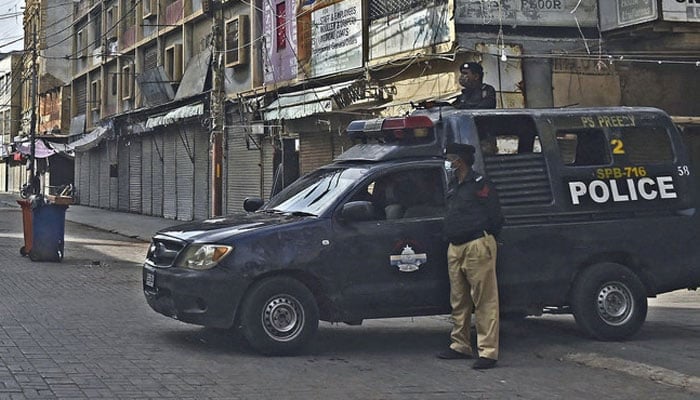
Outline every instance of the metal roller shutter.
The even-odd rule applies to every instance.
[[[329,133],[324,132],[322,133],[306,133],[300,135],[299,151],[300,155],[300,175],[303,175],[331,162],[333,154],[333,147]]]
[[[165,218],[176,219],[177,215],[177,185],[176,178],[178,173],[176,165],[176,152],[177,144],[180,139],[177,133],[170,132],[163,135],[163,215]]]
[[[177,219],[187,221],[194,219],[193,218],[194,180],[194,167],[193,163],[194,155],[194,134],[192,125],[185,125],[175,129],[178,136],[178,142],[176,148],[177,180]]]
[[[151,163],[152,175],[152,211],[154,216],[163,216],[163,136],[162,132],[151,134],[152,156]]]
[[[118,209],[118,199],[119,195],[118,184],[119,180],[118,175],[112,176],[112,165],[116,166],[118,172],[118,141],[114,140],[108,141],[108,157],[110,168],[110,176],[109,180],[110,184],[110,188],[109,209]]]
[[[141,186],[142,172],[142,161],[141,138],[130,137],[128,141],[129,153],[130,158],[129,161],[129,211],[137,213],[141,213],[141,203],[142,201],[141,196],[142,184]]]
[[[209,144],[209,133],[201,128],[195,134],[195,148],[194,181],[194,219],[201,219],[209,217],[210,194],[209,175],[210,171]]]
[[[94,149],[89,152],[90,162],[89,185],[90,196],[89,205],[92,207],[99,207],[99,178],[100,164],[99,149]]]
[[[270,138],[266,137],[262,142],[262,160],[261,165],[263,178],[262,187],[262,196],[265,200],[269,199],[273,181],[274,179],[274,167],[273,163],[275,150]]]
[[[227,132],[228,153],[227,154],[227,173],[226,177],[227,185],[227,195],[226,212],[230,213],[243,211],[243,201],[246,197],[257,196],[261,196],[261,171],[259,165],[261,160],[260,151],[256,147],[261,143],[255,143],[249,139],[250,149],[247,148],[246,141],[247,132],[242,128],[230,128]]]
[[[152,166],[153,162],[152,157],[153,157],[152,150],[152,136],[144,136],[141,142],[142,158],[142,174],[141,181],[142,185],[141,198],[141,204],[142,214],[151,215],[153,214],[152,199],[153,195],[152,190]]]
[[[82,201],[82,173],[83,161],[82,163],[84,153],[76,152],[74,160],[74,179],[75,193],[77,204],[85,204]],[[13,174],[9,175],[14,178]],[[15,179],[10,179],[13,181]]]
[[[128,140],[123,138],[118,141],[118,152],[117,156],[118,172],[118,209],[124,211],[128,211],[129,209],[129,151]]]
[[[100,144],[98,153],[99,155],[99,207],[104,208],[109,208],[110,204],[110,186],[109,169],[110,171],[109,162],[109,141],[104,141]]]

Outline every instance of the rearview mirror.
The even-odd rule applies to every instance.
[[[257,197],[253,197],[251,198],[246,198],[243,203],[243,207],[245,211],[249,212],[253,212],[258,210],[264,203],[262,199]]]
[[[375,207],[371,202],[367,201],[355,201],[346,203],[342,208],[340,215],[343,220],[350,221],[366,221],[375,219]]]

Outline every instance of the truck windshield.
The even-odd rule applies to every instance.
[[[333,169],[322,169],[314,172],[298,180],[282,191],[268,202],[262,211],[292,213],[311,215],[319,215],[325,211],[366,173],[366,169],[354,168],[337,168]]]

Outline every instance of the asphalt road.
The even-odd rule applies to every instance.
[[[32,262],[17,251],[23,243],[20,210],[0,205],[0,399],[51,398],[306,399],[700,399],[700,292],[679,291],[651,300],[648,321],[637,336],[627,342],[596,342],[581,335],[571,316],[549,316],[501,323],[501,358],[497,369],[475,372],[467,360],[437,360],[434,355],[448,344],[450,324],[445,316],[367,321],[359,327],[322,323],[317,338],[303,355],[279,358],[258,356],[228,332],[188,325],[154,313],[145,302],[141,287],[140,265],[148,244],[69,222],[66,226],[66,249],[63,263]]]

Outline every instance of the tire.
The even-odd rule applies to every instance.
[[[644,323],[647,312],[647,301],[646,290],[643,284],[634,272],[622,265],[614,263],[601,263],[592,266],[582,272],[575,282],[572,292],[571,300],[574,316],[578,326],[587,334],[599,340],[621,340],[629,337],[636,333]]]
[[[308,343],[318,330],[319,312],[314,296],[306,286],[297,280],[286,277],[275,277],[260,281],[252,287],[242,303],[241,308],[240,328],[244,338],[256,350],[267,355],[289,355],[297,352]]]

